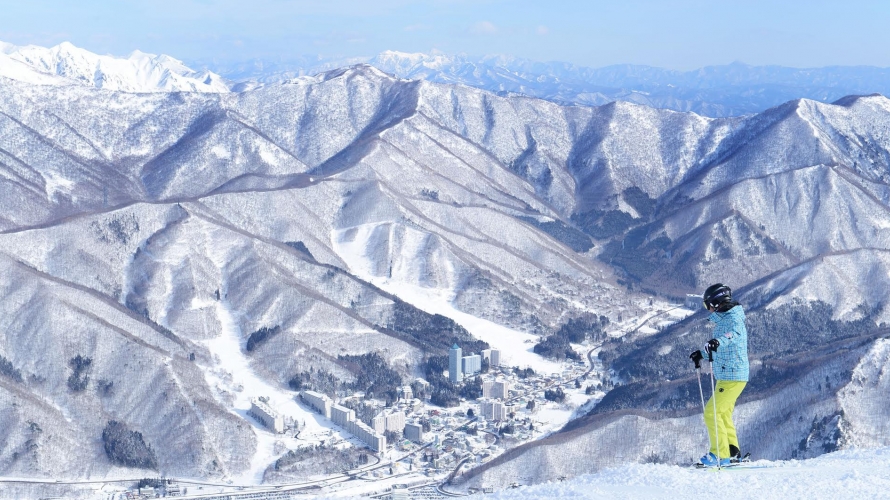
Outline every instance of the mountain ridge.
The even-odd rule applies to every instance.
[[[598,106],[616,101],[634,102],[656,108],[695,112],[703,116],[724,117],[757,113],[797,97],[805,97],[822,102],[833,102],[847,95],[879,93],[890,94],[890,69],[866,66],[834,66],[819,68],[795,68],[776,66],[751,66],[740,62],[683,71],[628,64],[594,68],[559,62],[541,62],[501,55],[477,57],[464,54],[410,53],[389,50],[372,57],[324,58],[319,56],[291,58],[278,61],[254,60],[238,63],[228,63],[212,60],[195,62],[202,70],[197,72],[171,56],[146,54],[136,50],[126,57],[99,56],[65,42],[51,48],[32,46],[19,47],[0,41],[0,76],[46,85],[84,85],[131,92],[243,92],[265,85],[327,73],[335,69],[360,64],[369,64],[400,78],[466,85],[504,95],[526,95],[566,105]]]
[[[236,80],[270,83],[300,75],[329,70],[333,66],[366,62],[401,78],[422,79],[439,83],[461,83],[504,95],[523,94],[556,102],[560,104],[601,105],[614,101],[628,101],[657,108],[692,111],[705,116],[724,117],[756,113],[794,98],[805,96],[821,102],[830,102],[849,94],[890,93],[890,69],[858,66],[854,67],[794,68],[775,66],[754,66],[738,63],[681,71],[635,65],[614,65],[601,68],[589,68],[561,62],[541,62],[507,56],[490,56],[476,57],[463,54],[451,55],[440,53],[408,53],[389,50],[372,57],[344,60],[334,59],[315,64],[305,59],[295,63],[294,69],[282,72],[258,73],[241,72],[221,66],[220,72]]]
[[[135,92],[172,92],[183,91],[206,92],[229,92],[228,86],[221,77],[209,71],[197,72],[187,67],[180,61],[169,56],[149,54],[136,50],[125,58],[97,55],[66,42],[47,48],[31,45],[20,47],[0,41],[0,53],[4,57],[26,66],[31,70],[23,76],[21,71],[3,71],[9,63],[0,58],[0,75],[37,83],[64,85],[82,85],[116,91]]]

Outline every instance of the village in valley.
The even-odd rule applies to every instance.
[[[495,348],[465,355],[457,344],[449,350],[448,380],[454,384],[479,384],[482,392],[476,399],[461,398],[459,406],[446,408],[431,404],[429,393],[423,394],[430,384],[421,377],[398,389],[399,398],[388,407],[380,401],[370,403],[377,414],[364,423],[350,406],[359,401],[364,409],[369,403],[361,392],[335,399],[316,391],[302,390],[297,397],[303,405],[333,424],[326,432],[316,432],[303,439],[317,439],[320,446],[345,446],[366,447],[376,455],[364,466],[344,472],[350,475],[361,475],[380,484],[377,489],[395,491],[411,488],[415,498],[426,486],[428,497],[447,495],[447,486],[438,486],[443,480],[455,477],[463,471],[488,461],[509,449],[559,429],[581,408],[601,397],[604,382],[591,363],[596,357],[590,356],[584,361],[567,360],[557,373],[537,373],[534,369],[505,366],[501,363],[501,352]],[[284,419],[264,402],[254,399],[250,415],[265,425],[270,432],[300,434],[304,427],[300,421],[286,430]]]
[[[589,339],[571,346],[580,356],[559,361],[541,358],[532,366],[518,367],[510,362],[533,348],[516,342],[506,350],[492,348],[467,354],[455,343],[448,352],[448,365],[442,376],[463,395],[451,406],[435,405],[430,382],[421,377],[397,388],[395,400],[378,399],[360,391],[336,391],[300,390],[284,405],[276,404],[274,398],[258,395],[250,399],[250,409],[243,414],[254,424],[262,445],[271,450],[263,460],[275,463],[264,472],[263,481],[274,485],[238,486],[237,482],[186,486],[186,481],[158,481],[159,487],[145,490],[147,497],[185,495],[197,498],[227,498],[234,494],[251,494],[263,499],[288,498],[296,492],[384,498],[441,498],[450,496],[449,485],[455,478],[521,444],[536,440],[562,428],[568,421],[587,412],[616,383],[599,362],[597,354],[601,342]],[[629,330],[651,331],[691,314],[691,302],[684,307],[656,303],[646,317],[617,324],[613,336]],[[319,462],[336,450],[354,460],[324,474],[313,474],[308,477],[287,476],[284,471],[295,462]],[[511,485],[492,485],[484,490],[500,490]],[[128,492],[129,497],[137,497],[141,490]]]
[[[426,450],[398,462],[410,470],[421,469],[432,473],[455,465],[459,460],[469,457],[476,463],[487,461],[505,448],[496,444],[505,435],[511,442],[522,442],[554,429],[551,412],[564,413],[569,418],[573,402],[585,401],[602,389],[600,381],[591,378],[585,386],[581,382],[591,371],[589,365],[580,361],[566,364],[561,373],[537,374],[531,368],[522,369],[500,366],[500,351],[492,349],[465,356],[456,344],[449,352],[448,378],[453,384],[481,382],[481,396],[472,400],[461,399],[461,404],[454,408],[439,408],[428,403],[428,398],[416,398],[410,385],[399,388],[400,400],[389,408],[382,407],[369,425],[356,419],[355,411],[335,402],[327,396],[313,391],[303,391],[299,396],[302,401],[378,453],[413,451],[420,445]],[[429,383],[418,378],[412,385],[424,387]],[[397,438],[387,443],[387,436]],[[488,369],[482,373],[483,361]]]

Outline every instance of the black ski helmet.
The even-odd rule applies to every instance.
[[[729,287],[721,283],[717,283],[707,288],[704,293],[702,298],[705,308],[712,308],[717,309],[722,304],[727,303],[732,301],[732,292]]]

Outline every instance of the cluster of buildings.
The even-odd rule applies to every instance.
[[[449,351],[449,380],[453,383],[459,383],[467,376],[473,375],[481,371],[483,360],[487,360],[490,367],[495,367],[500,365],[500,351],[495,349],[488,349],[484,350],[479,354],[471,354],[463,356],[461,348],[455,343]]]
[[[503,380],[496,380],[494,381],[484,381],[482,388],[482,398],[480,401],[480,415],[488,420],[495,421],[503,421],[507,420],[508,410],[506,402],[509,398],[510,382]]]
[[[377,432],[372,428],[359,420],[356,419],[354,410],[336,404],[331,407],[332,413],[332,420],[338,425],[367,445],[373,450],[379,452],[385,451],[386,445],[386,440],[385,436]]]
[[[386,432],[400,432],[406,440],[416,443],[423,443],[425,431],[422,417],[408,417],[416,413],[415,405],[412,401],[414,394],[409,384],[398,388],[400,402],[398,407],[389,408],[378,414],[367,424],[357,419],[355,411],[336,403],[326,395],[310,390],[302,391],[299,396],[302,401],[376,451],[384,451],[387,443]],[[492,424],[507,422],[518,409],[511,399],[511,394],[533,392],[549,386],[553,379],[538,376],[528,380],[518,380],[507,371],[497,369],[500,365],[500,352],[495,349],[487,349],[478,354],[464,356],[460,346],[454,345],[449,352],[449,377],[452,382],[461,382],[467,377],[480,373],[485,360],[493,370],[482,383],[482,396],[478,401],[478,415]],[[430,423],[435,426],[459,425],[457,422],[439,424],[438,410],[430,410]],[[535,409],[534,399],[527,401],[523,400],[518,403],[531,412]],[[442,429],[433,430],[437,442]]]
[[[379,452],[384,451],[386,447],[386,440],[384,432],[390,430],[396,430],[401,431],[405,425],[405,413],[397,412],[386,415],[381,414],[374,418],[372,427],[356,419],[354,410],[333,403],[329,396],[313,391],[301,391],[300,397],[304,402],[367,445],[373,450]]]

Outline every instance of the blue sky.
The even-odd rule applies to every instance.
[[[372,56],[386,49],[414,52],[466,53],[472,55],[505,54],[543,61],[562,61],[594,67],[625,63],[684,69],[740,61],[755,65],[772,64],[799,67],[838,65],[890,66],[890,1],[637,0],[595,1],[527,0],[329,0],[321,1],[281,0],[0,0],[0,41],[49,46],[65,41],[101,54],[126,55],[136,49],[154,53],[165,53],[184,60],[240,61],[254,58],[286,60],[296,56],[320,54],[329,57]]]

